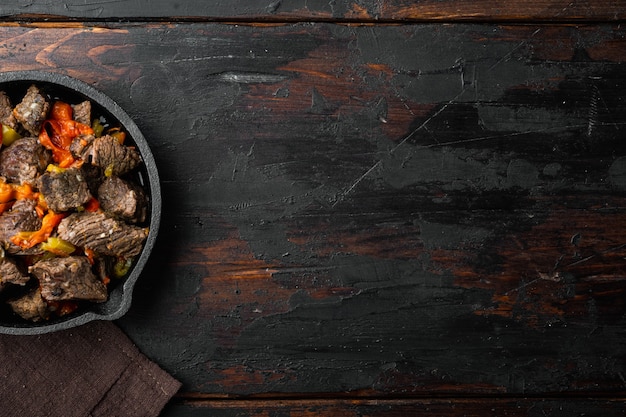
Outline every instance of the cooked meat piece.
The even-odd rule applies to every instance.
[[[80,169],[74,168],[66,169],[60,172],[47,172],[37,179],[37,185],[44,198],[48,208],[56,212],[66,211],[83,205],[89,201],[92,197],[87,184]]]
[[[114,219],[103,213],[80,212],[72,214],[62,220],[57,228],[58,236],[62,239],[68,241],[74,245],[89,248],[98,254],[128,258],[138,255],[141,251],[149,229],[126,224],[122,221]]]
[[[111,267],[112,257],[98,256],[93,260],[95,261],[94,266],[94,271],[97,277],[104,282],[108,280],[111,275],[109,271],[111,271]]]
[[[0,153],[0,176],[5,177],[8,182],[21,183],[29,183],[33,184],[38,175],[44,172],[51,159],[50,152],[41,145],[36,137],[32,137],[18,139]]]
[[[96,196],[98,189],[104,180],[105,178],[103,171],[101,168],[88,164],[82,164],[81,169],[82,176],[85,180],[92,195]]]
[[[70,146],[70,151],[75,158],[82,158],[82,155],[86,147],[92,143],[95,139],[95,135],[85,134],[84,135],[80,135],[75,138],[72,142]]]
[[[97,138],[83,150],[81,156],[82,160],[106,170],[112,175],[121,176],[130,171],[140,164],[141,158],[138,152],[133,148],[120,144],[118,140],[108,135]]]
[[[86,125],[91,126],[91,101],[85,101],[76,105],[72,105],[73,111],[73,119],[78,122]]]
[[[105,211],[130,223],[140,223],[146,220],[148,208],[148,199],[142,188],[115,176],[111,176],[106,178],[98,190],[98,199],[101,208]]]
[[[42,222],[35,210],[36,201],[29,199],[16,200],[10,211],[5,212],[0,215],[0,243],[6,251],[12,254],[23,253],[20,247],[10,242],[10,238],[19,232],[26,231],[34,231],[40,229]]]
[[[0,288],[6,284],[25,285],[31,278],[27,275],[22,273],[17,266],[14,261],[8,258],[4,257],[0,259]]]
[[[42,298],[49,301],[83,300],[97,302],[104,302],[107,298],[107,289],[103,282],[98,279],[92,271],[90,263],[86,257],[82,256],[70,256],[68,257],[57,257],[40,261],[29,267],[29,272],[39,280]]]
[[[13,114],[18,121],[28,132],[34,136],[38,136],[43,122],[47,115],[50,106],[46,99],[35,85],[30,86],[21,102],[13,109]]]
[[[4,91],[0,91],[0,123],[8,126],[15,130],[17,127],[17,122],[13,113],[13,107],[9,97],[8,97]]]
[[[26,320],[37,322],[47,319],[50,316],[50,312],[48,306],[42,297],[39,289],[35,289],[29,293],[17,299],[8,301],[9,304],[14,312]]]

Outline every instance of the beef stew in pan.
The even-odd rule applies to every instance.
[[[112,120],[107,120],[106,115],[92,113],[94,107],[88,99],[74,102],[55,96],[33,82],[24,92],[19,102],[13,103],[12,96],[0,90],[0,124],[2,128],[2,144],[0,148],[0,298],[9,308],[2,314],[12,314],[31,322],[43,322],[79,312],[86,304],[107,302],[109,289],[128,274],[135,260],[141,253],[149,233],[150,195],[137,172],[143,163],[142,156],[135,146],[126,142],[126,132]]]

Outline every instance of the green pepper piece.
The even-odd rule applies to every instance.
[[[133,259],[134,258],[118,258],[117,262],[114,265],[113,269],[113,273],[116,278],[120,278],[126,275],[129,271],[132,265]]]
[[[105,128],[105,127],[97,117],[96,119],[94,119],[91,126],[95,137],[101,137]]]

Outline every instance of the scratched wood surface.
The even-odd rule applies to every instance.
[[[50,23],[41,18],[30,25],[0,25],[1,70],[45,69],[71,75],[94,85],[118,102],[136,121],[152,148],[161,174],[164,202],[163,223],[156,251],[138,285],[130,313],[117,323],[143,352],[185,384],[163,416],[366,415],[529,415],[533,416],[622,415],[626,369],[626,232],[626,101],[626,30],[618,24],[562,25],[452,24],[346,25],[329,22],[290,22],[260,25],[207,22],[163,23]],[[37,13],[37,2],[24,2],[22,8]]]
[[[0,5],[0,19],[5,21],[54,20],[74,19],[79,20],[133,20],[144,21],[153,19],[164,20],[192,20],[297,21],[301,20],[371,22],[400,21],[405,23],[409,21],[492,21],[496,20],[519,21],[620,21],[626,19],[626,0],[518,0],[514,1],[482,0],[428,0],[424,1],[402,0],[360,0],[356,1],[302,0],[228,1],[185,0],[152,0],[148,1],[130,0],[74,0],[62,1],[40,0],[21,0],[10,4]]]
[[[533,399],[523,398],[513,399],[449,398],[451,399],[373,400],[283,400],[248,401],[242,400],[218,401],[209,401],[181,404],[168,408],[164,416],[204,417],[208,415],[218,417],[248,416],[252,417],[283,416],[313,417],[322,415],[327,416],[356,417],[404,417],[409,416],[432,417],[497,417],[501,416],[522,417],[619,416],[623,415],[623,401],[606,400],[572,399],[565,401],[557,399]]]

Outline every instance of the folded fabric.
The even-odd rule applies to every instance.
[[[112,322],[93,322],[80,327],[55,333],[33,336],[0,335],[0,416],[101,417],[107,416],[146,417],[158,416],[165,405],[180,388],[180,383],[141,353],[127,336]]]

